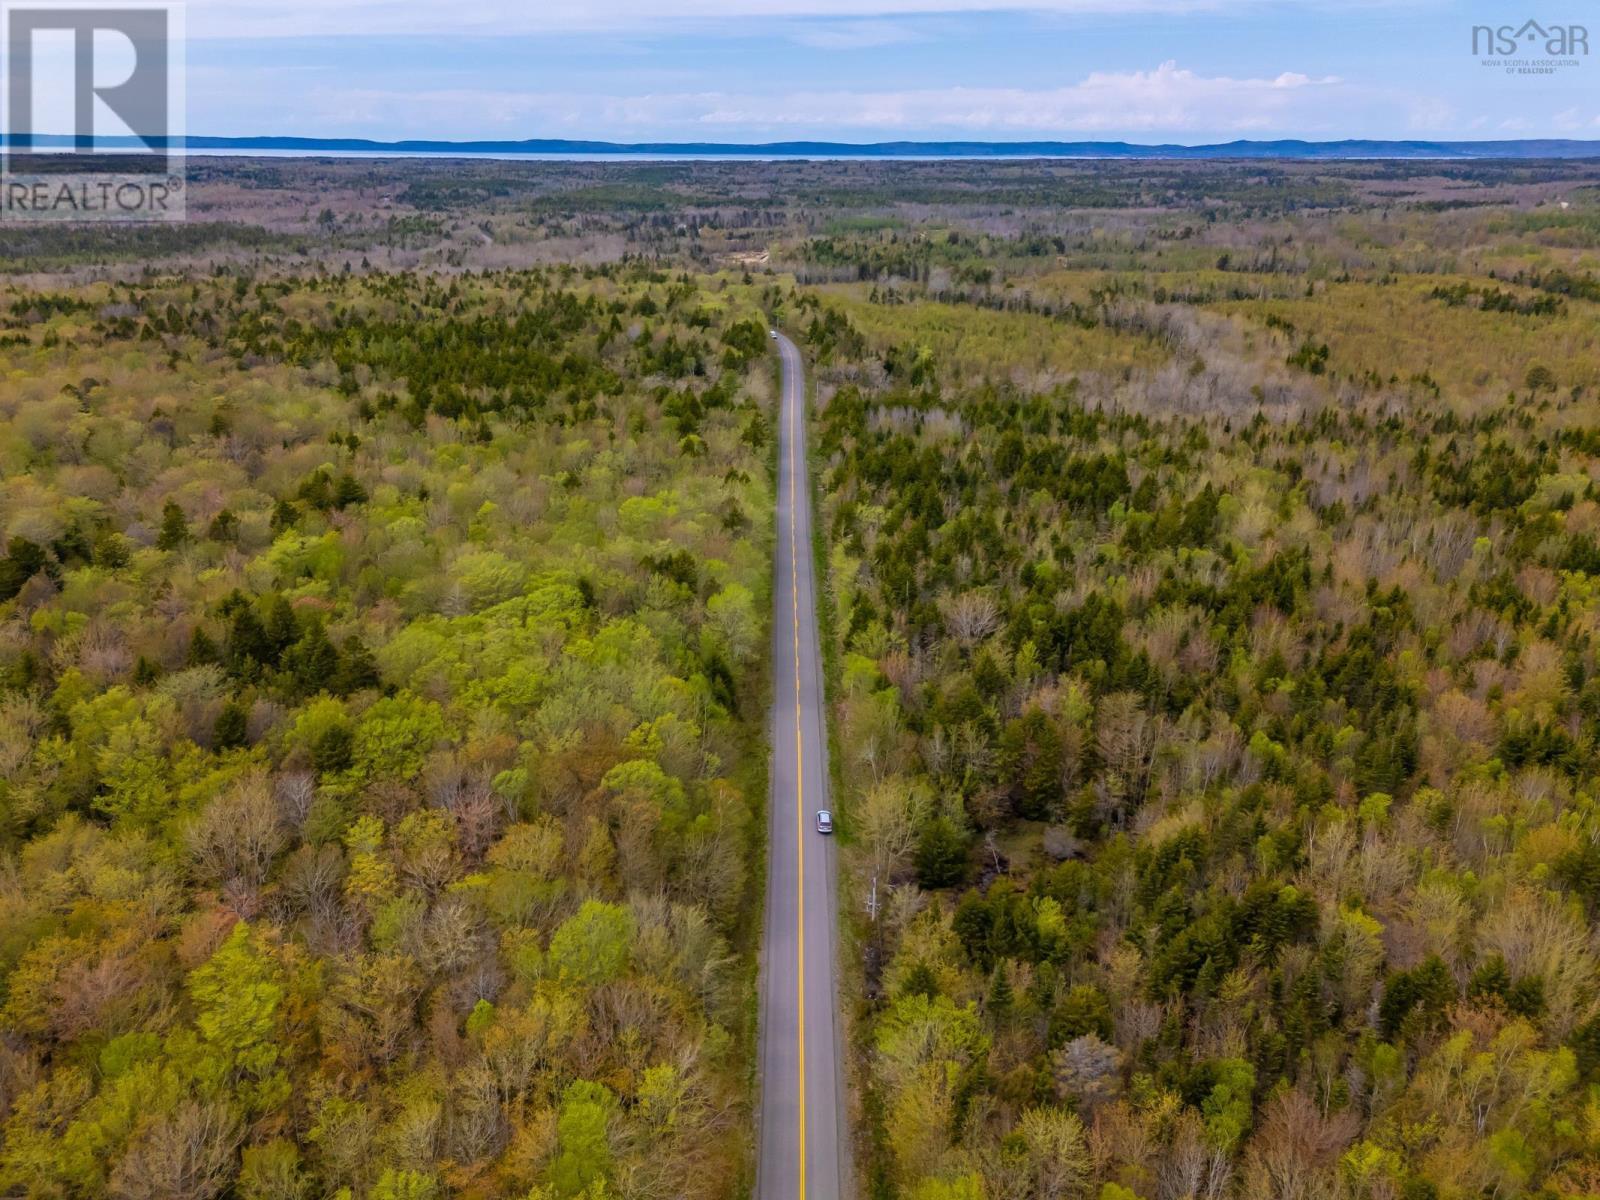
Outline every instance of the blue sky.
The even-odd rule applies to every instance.
[[[755,141],[808,138],[860,141],[909,138],[1064,139],[1200,142],[1246,137],[1600,138],[1600,60],[1588,55],[1550,75],[1516,75],[1471,53],[1473,25],[1590,22],[1600,49],[1600,10],[1568,0],[1530,0],[1530,4],[1268,0],[794,0],[533,0],[515,5],[489,0],[423,4],[414,0],[277,0],[190,0],[188,7],[188,129],[194,134],[468,138],[587,137],[621,140]]]

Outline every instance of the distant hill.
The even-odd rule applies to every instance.
[[[553,139],[449,141],[445,140],[406,140],[387,142],[353,138],[191,136],[182,142],[191,153],[212,150],[342,154],[347,153],[453,155],[608,155],[865,158],[898,157],[958,158],[1255,159],[1331,160],[1336,159],[1515,159],[1600,158],[1600,141],[1549,139],[1474,141],[1375,140],[1359,139],[1319,142],[1297,140],[1237,141],[1203,145],[1160,144],[1147,145],[1116,141],[1030,141],[1020,142],[952,141],[855,143],[804,141],[761,143],[659,142],[639,143]],[[40,150],[67,146],[68,138],[43,135],[34,140]],[[111,140],[113,149],[132,144],[132,138]]]

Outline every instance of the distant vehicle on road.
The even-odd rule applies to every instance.
[[[833,819],[830,811],[826,810],[819,810],[817,813],[817,829],[819,833],[826,834],[831,834],[833,830]]]
[[[775,340],[778,336],[778,332],[774,329],[769,331],[770,337]]]

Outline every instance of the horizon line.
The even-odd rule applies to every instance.
[[[1122,139],[1076,139],[1048,138],[1016,140],[910,138],[867,142],[802,139],[761,142],[658,141],[630,142],[574,138],[389,138],[261,134],[257,135],[188,135],[156,140],[154,147],[170,151],[243,150],[314,153],[321,152],[458,154],[468,156],[503,154],[678,157],[828,157],[1023,158],[1182,158],[1187,157],[1366,158],[1600,158],[1600,139],[1558,138],[1462,139],[1390,138],[1347,138],[1320,140],[1288,137],[1205,142],[1135,142]],[[45,152],[72,147],[72,134],[0,135],[0,146],[23,152]],[[151,144],[131,135],[98,139],[97,144],[107,150],[141,148]]]

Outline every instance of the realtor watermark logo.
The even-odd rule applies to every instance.
[[[182,220],[186,208],[182,148],[184,104],[183,7],[145,0],[98,0],[94,3],[0,0],[0,57],[6,78],[0,89],[0,222],[142,222]]]
[[[1579,24],[1547,23],[1529,19],[1520,23],[1509,23],[1496,26],[1478,25],[1472,27],[1472,54],[1479,58],[1482,66],[1515,75],[1547,75],[1579,67],[1589,54],[1589,33],[1586,26]]]

